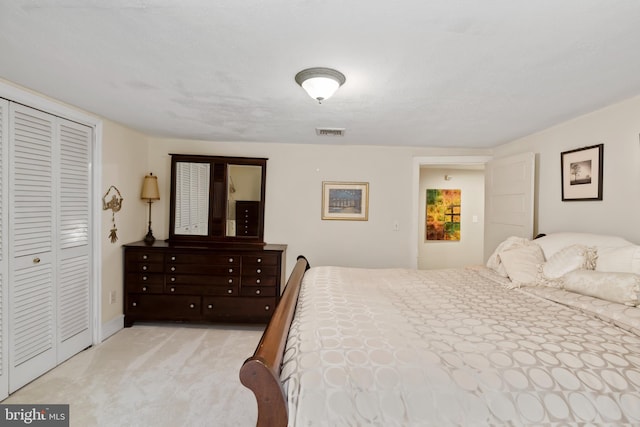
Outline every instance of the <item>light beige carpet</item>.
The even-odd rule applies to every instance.
[[[253,353],[264,328],[260,326],[212,325],[155,325],[136,325],[118,332],[104,342],[81,353],[11,395],[4,403],[70,403],[70,426],[138,426],[142,427],[211,426],[256,426],[257,408],[253,394],[239,382],[238,373],[243,361]]]

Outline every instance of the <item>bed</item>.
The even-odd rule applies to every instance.
[[[515,237],[504,240],[484,266],[440,270],[372,269],[333,267],[309,267],[307,260],[300,256],[287,284],[283,297],[253,356],[246,360],[240,371],[241,382],[255,393],[258,409],[258,426],[406,426],[493,425],[640,425],[640,248],[619,237],[572,233],[557,233],[532,241]]]

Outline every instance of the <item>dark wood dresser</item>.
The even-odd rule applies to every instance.
[[[124,303],[125,327],[131,326],[135,321],[236,322],[267,323],[280,298],[280,293],[285,273],[286,245],[267,244],[263,245],[223,245],[156,242],[151,246],[142,241],[124,245]]]

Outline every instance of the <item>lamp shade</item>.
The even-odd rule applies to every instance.
[[[296,74],[295,79],[298,84],[308,93],[310,97],[320,102],[324,100],[329,99],[346,80],[343,74],[336,70],[320,67],[316,67],[303,70]]]
[[[148,201],[155,200],[159,200],[160,198],[157,180],[157,177],[152,175],[152,173],[145,176],[143,183],[141,194],[141,199],[150,200]]]

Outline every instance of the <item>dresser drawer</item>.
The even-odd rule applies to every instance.
[[[164,263],[164,253],[160,252],[152,251],[138,251],[130,250],[126,252],[126,257],[128,262],[145,262]]]
[[[128,282],[126,290],[129,293],[135,293],[160,294],[164,292],[164,287],[163,283],[149,284],[151,283]]]
[[[273,254],[267,253],[268,254],[252,255],[246,255],[242,257],[243,263],[243,267],[248,267],[264,265],[275,266],[279,265],[279,257],[277,254]]]
[[[241,289],[240,296],[260,296],[264,297],[269,296],[276,296],[276,290],[275,286],[245,286],[243,285]]]
[[[140,273],[126,273],[126,283],[131,284],[135,283],[146,284],[158,284],[162,285],[164,282],[164,275],[160,273],[149,273],[144,272]]]
[[[129,314],[137,316],[149,316],[154,319],[179,319],[198,318],[201,313],[201,299],[199,296],[179,295],[155,295],[129,294],[127,303],[128,305],[127,309]]]
[[[168,263],[166,270],[166,274],[183,274],[216,275],[229,275],[240,274],[240,270],[239,266],[234,266],[232,265],[228,266],[201,264],[180,264]]]
[[[242,276],[255,275],[276,275],[278,272],[278,266],[272,266],[264,265],[250,266],[244,265],[242,269]]]
[[[165,287],[165,294],[175,294],[177,295],[182,294],[208,295],[231,296],[237,296],[239,293],[237,285],[217,286],[207,286],[188,284],[167,284]]]
[[[169,274],[166,281],[167,285],[189,285],[210,286],[208,285],[217,286],[235,286],[239,284],[240,280],[238,276],[214,276],[200,275],[178,274]]]
[[[128,261],[126,264],[126,272],[153,273],[162,273],[164,270],[164,263],[144,262],[138,262]]]
[[[244,276],[243,274],[241,282],[242,286],[274,286],[278,283],[278,279],[275,275],[267,276],[263,276],[259,275],[255,276]]]
[[[271,317],[276,305],[276,297],[249,297],[235,298],[213,297],[203,297],[202,313],[204,318],[212,320],[239,320],[262,321],[267,320]]]
[[[240,266],[241,256],[237,255],[223,255],[206,253],[204,254],[182,253],[169,253],[165,261],[169,264],[175,263],[176,264],[191,264],[214,265],[221,265]]]

